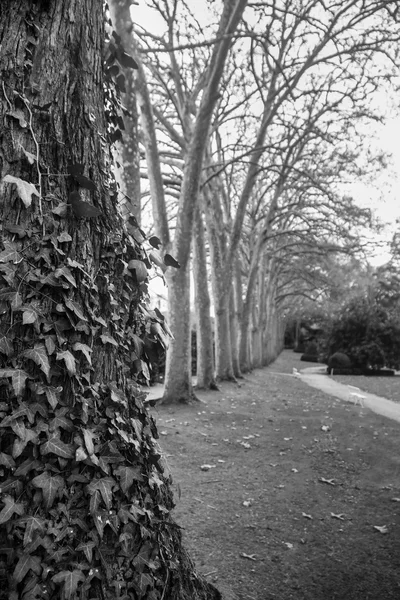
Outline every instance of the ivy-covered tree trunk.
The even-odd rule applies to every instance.
[[[143,405],[143,397],[129,365],[138,370],[146,368],[140,357],[141,338],[144,328],[140,280],[142,249],[124,230],[116,210],[117,199],[110,193],[108,139],[104,108],[103,65],[105,36],[102,3],[97,0],[39,1],[1,0],[0,9],[0,181],[2,244],[0,251],[0,557],[0,599],[156,599],[218,598],[220,593],[195,575],[192,563],[182,547],[178,529],[170,517],[173,500],[156,440],[156,427]],[[116,38],[106,51],[107,68],[114,66],[114,75],[131,61]],[[114,92],[107,88],[108,110],[112,111]]]

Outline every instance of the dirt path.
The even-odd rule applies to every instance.
[[[309,385],[335,397],[354,404],[358,404],[371,410],[376,413],[399,422],[400,422],[400,404],[391,401],[379,396],[363,391],[356,387],[345,385],[334,380],[325,373],[326,367],[312,367],[310,368],[300,369],[299,376],[301,380]]]
[[[195,406],[155,407],[154,412],[160,434],[160,443],[174,481],[176,503],[175,518],[183,530],[184,537],[199,570],[222,591],[226,600],[399,600],[400,594],[400,424],[355,405],[346,403],[306,384],[301,377],[292,377],[293,367],[301,369],[305,366],[293,352],[284,352],[274,364],[265,369],[255,371],[243,380],[242,385],[224,384],[219,392],[199,393],[202,403]]]

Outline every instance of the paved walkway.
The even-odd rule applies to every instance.
[[[369,409],[376,413],[396,421],[400,423],[400,404],[361,390],[353,386],[343,384],[333,380],[330,376],[325,373],[327,367],[314,367],[303,369],[295,373],[300,379],[310,386],[319,389],[328,394],[345,401],[360,405]]]

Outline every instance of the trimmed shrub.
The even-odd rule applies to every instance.
[[[352,366],[352,362],[350,358],[345,353],[337,352],[329,357],[328,362],[328,367],[327,371],[329,375],[333,369],[351,370]]]

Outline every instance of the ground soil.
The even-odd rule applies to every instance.
[[[375,414],[366,409],[336,399],[308,386],[292,373],[293,366],[300,370],[306,366],[294,352],[286,351],[268,368],[254,371],[238,384],[224,383],[219,392],[197,392],[202,402],[191,406],[166,407],[158,405],[153,409],[160,433],[160,443],[168,466],[173,476],[176,504],[175,519],[183,529],[185,543],[195,561],[199,572],[218,587],[228,600],[399,600],[400,593],[400,424]]]

